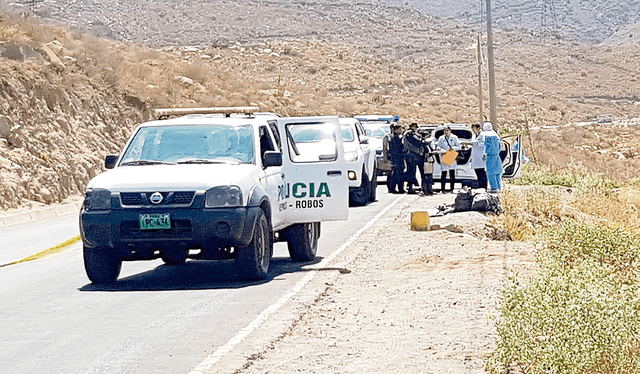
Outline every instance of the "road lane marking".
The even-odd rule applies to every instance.
[[[258,317],[241,330],[227,342],[206,358],[187,374],[204,374],[226,355],[232,351],[234,347],[240,343],[259,327],[273,314],[304,288],[305,285],[311,281],[318,272],[318,270],[312,270],[299,281],[296,284],[291,291],[284,295],[275,303],[263,310]],[[401,196],[377,214],[345,242],[335,251],[325,258],[319,263],[309,269],[326,267],[330,262],[354,242],[362,233],[368,229],[394,206],[405,197]]]

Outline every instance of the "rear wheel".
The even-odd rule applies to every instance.
[[[187,259],[188,255],[188,250],[180,248],[170,248],[172,249],[167,249],[161,252],[161,258],[165,264],[170,265],[181,265],[185,263]]]
[[[106,247],[99,247],[93,248],[84,246],[83,249],[84,264],[87,276],[94,283],[110,283],[116,281],[121,271],[122,260],[115,255],[112,250]]]
[[[287,234],[288,250],[292,261],[297,262],[314,261],[317,250],[318,241],[320,234],[320,225],[319,221],[314,223],[309,223],[295,224],[287,229]]]
[[[350,199],[353,205],[360,206],[365,205],[369,201],[371,192],[371,183],[365,171],[363,169],[362,178],[362,182],[360,187],[350,190]]]
[[[260,213],[255,226],[252,239],[248,246],[235,248],[237,252],[235,258],[236,265],[241,277],[248,280],[257,280],[265,278],[268,273],[270,262],[272,255],[272,244],[269,224],[264,213]]]

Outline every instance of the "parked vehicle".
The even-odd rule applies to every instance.
[[[85,270],[90,280],[95,283],[113,282],[117,279],[123,261],[150,260],[160,258],[168,265],[181,265],[188,259],[234,259],[239,273],[243,279],[262,279],[268,274],[274,241],[286,241],[292,261],[310,261],[315,258],[322,221],[346,219],[348,210],[347,178],[340,126],[337,117],[310,117],[284,118],[266,113],[253,115],[257,108],[242,108],[166,109],[155,111],[159,119],[139,125],[126,144],[121,154],[105,156],[105,166],[108,170],[89,181],[80,215],[80,230],[82,239]]]
[[[390,131],[390,122],[382,121],[367,121],[365,122],[361,122],[367,136],[370,138],[369,143],[375,151],[377,164],[378,167],[377,172],[377,176],[386,175],[390,170],[390,165],[389,165],[383,161],[383,139]]]
[[[504,172],[503,178],[509,179],[521,177],[522,157],[522,147],[514,147],[513,144],[522,144],[521,134],[510,136],[502,137],[502,148],[500,155],[503,162]],[[463,145],[457,160],[456,176],[456,180],[464,186],[468,186],[472,188],[478,187],[475,173],[471,165],[471,147]],[[423,138],[431,138],[436,140],[444,134],[445,125],[433,124],[424,124],[419,126],[418,132],[423,135]],[[445,124],[451,128],[452,134],[456,135],[461,142],[470,141],[473,137],[473,132],[469,124],[465,124],[457,123],[455,124]],[[433,166],[433,182],[441,182],[441,172],[440,155],[436,155],[436,161]]]
[[[354,118],[340,118],[339,121],[341,125],[343,143],[345,151],[345,160],[347,164],[347,171],[349,183],[349,197],[350,205],[365,205],[367,202],[376,200],[377,179],[377,163],[375,150],[370,143],[372,139],[365,135],[365,130],[360,122]]]

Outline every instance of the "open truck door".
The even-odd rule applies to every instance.
[[[320,117],[301,117],[277,118],[278,129],[282,137],[282,169],[285,176],[285,182],[281,188],[281,194],[284,198],[287,212],[287,222],[292,223],[305,223],[347,219],[348,213],[348,182],[340,126],[337,117],[324,116]]]

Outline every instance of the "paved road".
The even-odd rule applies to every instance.
[[[2,338],[0,342],[0,373],[14,374],[27,373],[187,373],[235,336],[262,312],[292,290],[296,283],[306,275],[305,266],[290,262],[285,243],[278,243],[275,249],[273,267],[269,278],[261,282],[240,282],[235,279],[232,262],[187,262],[185,266],[168,267],[158,260],[149,262],[125,262],[118,282],[108,286],[91,285],[84,274],[80,245],[76,244],[73,251],[43,259],[0,268],[0,309]],[[318,254],[320,258],[327,257],[398,196],[386,194],[384,186],[379,186],[379,201],[368,206],[350,209],[349,220],[324,223]],[[39,236],[52,236],[47,230],[33,230],[23,241],[29,243]]]

